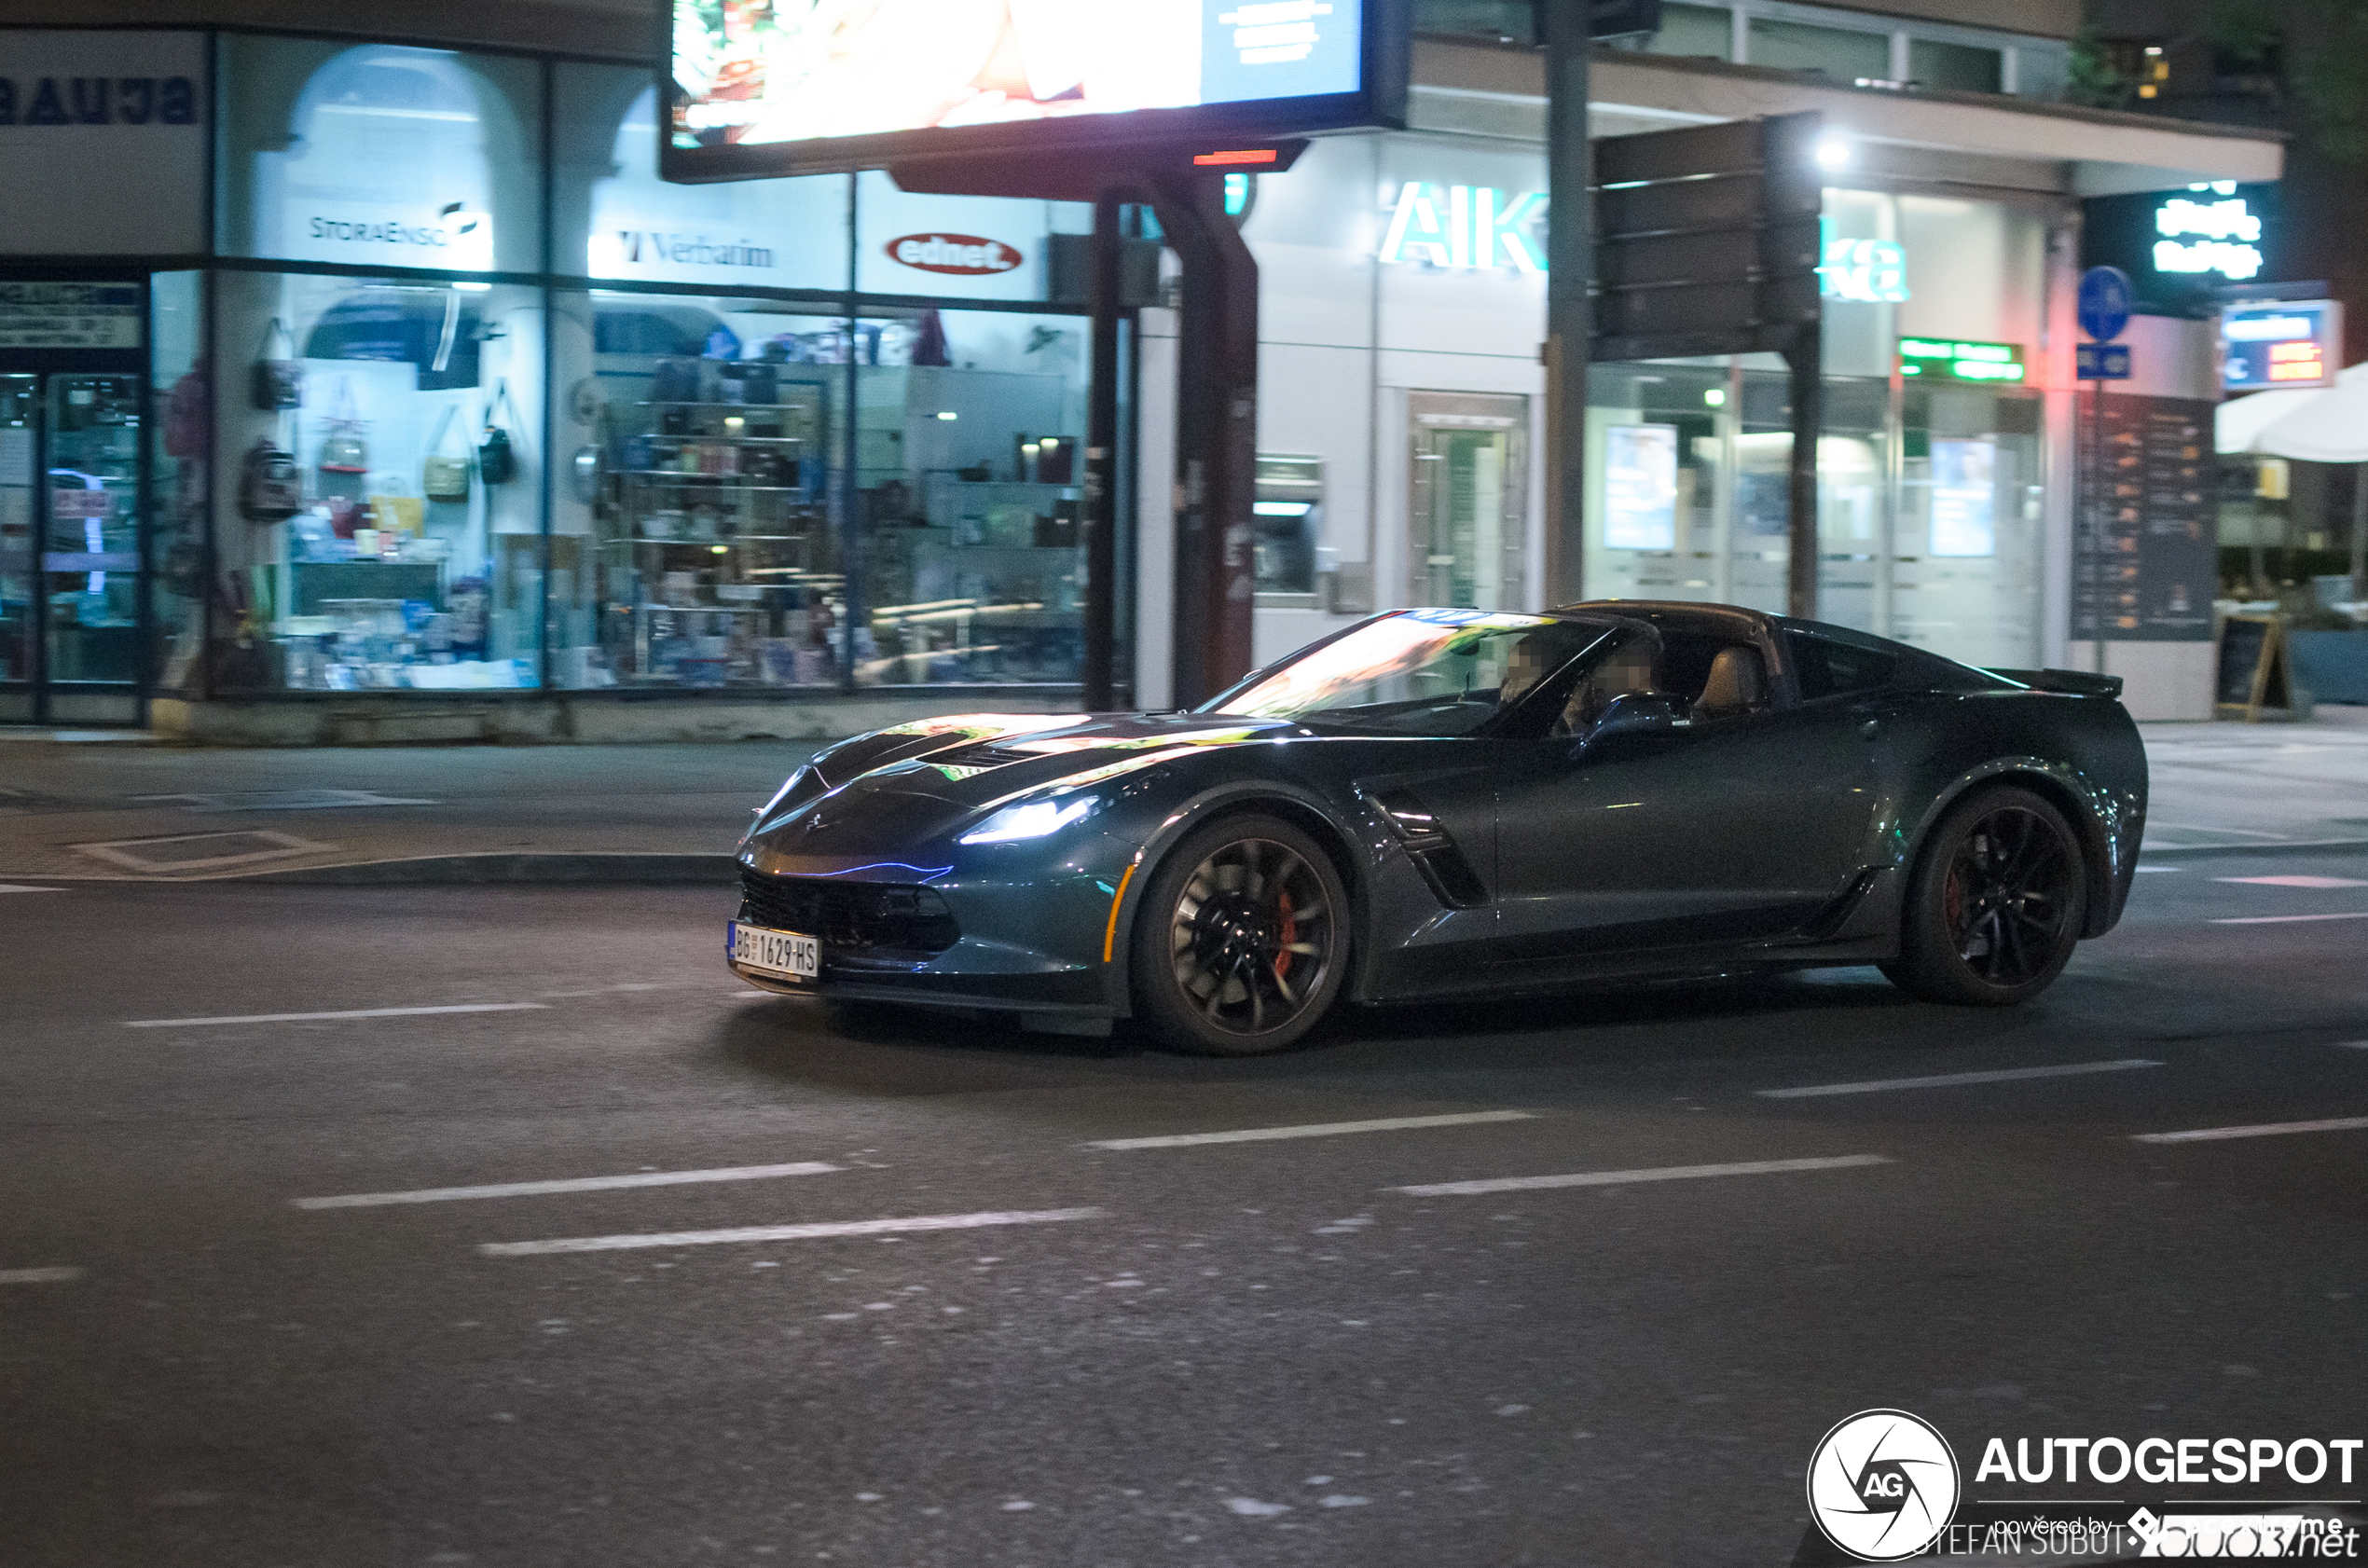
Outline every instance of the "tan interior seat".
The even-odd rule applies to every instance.
[[[1700,695],[1694,705],[1694,716],[1708,721],[1753,711],[1764,704],[1768,686],[1758,652],[1744,647],[1727,647],[1715,655]]]

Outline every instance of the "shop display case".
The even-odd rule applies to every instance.
[[[827,504],[830,416],[828,388],[819,376],[769,361],[663,360],[645,384],[652,395],[633,401],[603,445],[614,468],[597,484],[598,592],[606,609],[599,641],[607,674],[620,685],[821,685],[836,680],[830,633],[842,584]]]

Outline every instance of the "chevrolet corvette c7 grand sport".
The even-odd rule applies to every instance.
[[[1339,1007],[1530,993],[1693,974],[1872,964],[1920,998],[1975,1006],[2020,1003],[2053,982],[2078,942],[2114,927],[2135,873],[2148,791],[2144,752],[2113,679],[2058,671],[1980,670],[1879,637],[1730,607],[1618,600],[1535,614],[1424,609],[1377,613],[1257,672],[1197,709],[1168,713],[973,715],[901,724],[823,750],[761,810],[737,852],[743,901],[726,939],[731,968],[761,987],[833,998],[1013,1013],[1034,1027],[1093,1033],[1131,1017],[1182,1049],[1231,1055],[1282,1050]]]

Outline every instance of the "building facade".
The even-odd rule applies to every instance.
[[[1078,258],[1091,212],[1070,204],[907,195],[880,174],[684,187],[657,181],[651,65],[401,17],[331,38],[234,28],[0,29],[0,722],[137,723],[225,738],[298,740],[842,733],[926,710],[1073,705],[1082,649],[1080,512],[1087,358]],[[1983,663],[2062,657],[2073,589],[2069,294],[2080,195],[2277,176],[2275,140],[2055,107],[2060,38],[1755,3],[1675,7],[1656,48],[1605,55],[1596,69],[1596,135],[1815,107],[1835,131],[1826,207],[1826,428],[1819,447],[1824,614]],[[1413,601],[1524,609],[1539,602],[1544,164],[1540,57],[1523,43],[1429,38],[1418,46],[1412,130],[1325,140],[1290,173],[1242,187],[1245,232],[1263,269],[1258,650],[1273,657],[1370,608]],[[1597,367],[1590,397],[1585,567],[1590,594],[1781,603],[1787,417],[1782,374],[1750,358]],[[1146,705],[1164,699],[1169,650],[1173,314],[1151,306],[1127,323],[1122,672]],[[1838,67],[1881,60],[1964,85],[1933,91]]]

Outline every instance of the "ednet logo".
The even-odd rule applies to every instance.
[[[1018,268],[1025,257],[1017,248],[993,239],[959,234],[919,234],[890,240],[884,248],[888,256],[901,264],[933,273],[970,276],[994,275]]]

